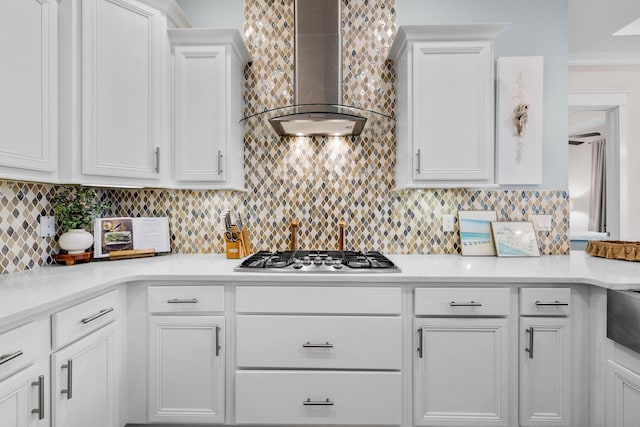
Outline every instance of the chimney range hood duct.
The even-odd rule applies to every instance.
[[[268,120],[278,135],[322,135],[333,136],[360,135],[367,119],[355,112],[357,108],[342,106],[342,74],[341,25],[340,0],[295,0],[295,105],[281,110],[278,115]]]

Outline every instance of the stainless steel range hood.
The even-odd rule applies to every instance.
[[[342,106],[342,80],[341,19],[340,0],[295,0],[295,105],[288,109],[286,113],[269,119],[270,124],[279,135],[324,135],[333,136],[360,135],[367,119],[356,113],[349,107]]]

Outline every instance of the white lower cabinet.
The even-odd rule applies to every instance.
[[[48,421],[47,412],[48,403],[45,398],[46,388],[48,385],[42,370],[33,365],[1,381],[0,382],[0,426],[5,427],[44,427],[48,426]]]
[[[206,423],[224,423],[224,414],[225,368],[223,347],[224,339],[224,316],[153,315],[149,318],[149,422]]]
[[[499,318],[432,318],[415,320],[416,340],[414,383],[414,399],[415,425],[430,426],[507,426],[508,378],[508,346],[507,319]]]
[[[53,427],[115,427],[119,425],[118,415],[119,397],[118,370],[118,359],[116,353],[116,324],[112,323],[54,353],[51,358]]]
[[[570,366],[569,335],[570,318],[526,318],[520,318],[519,380],[520,388],[520,425],[524,427],[545,426],[570,426],[569,416],[571,412],[570,389]]]
[[[236,421],[240,424],[292,424],[296,425],[315,424],[397,425],[401,423],[401,372],[344,372],[328,371],[318,372],[296,371],[241,371],[236,373],[236,400],[237,416]]]
[[[608,360],[606,370],[606,393],[605,397],[606,413],[606,427],[636,427],[640,425],[640,374],[637,373],[611,360]]]

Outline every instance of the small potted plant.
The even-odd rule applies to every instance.
[[[95,188],[85,187],[63,187],[54,197],[52,201],[55,217],[63,232],[58,241],[60,247],[68,253],[73,254],[84,253],[93,243],[93,236],[89,231],[94,219],[110,207],[108,203],[98,200]]]

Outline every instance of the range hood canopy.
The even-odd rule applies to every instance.
[[[265,111],[242,119],[246,121],[256,117],[268,120],[277,134],[281,136],[321,135],[326,136],[356,136],[360,135],[369,117],[393,119],[387,115],[351,106],[342,105],[342,75],[341,0],[295,0],[295,77],[294,88],[295,104]]]

